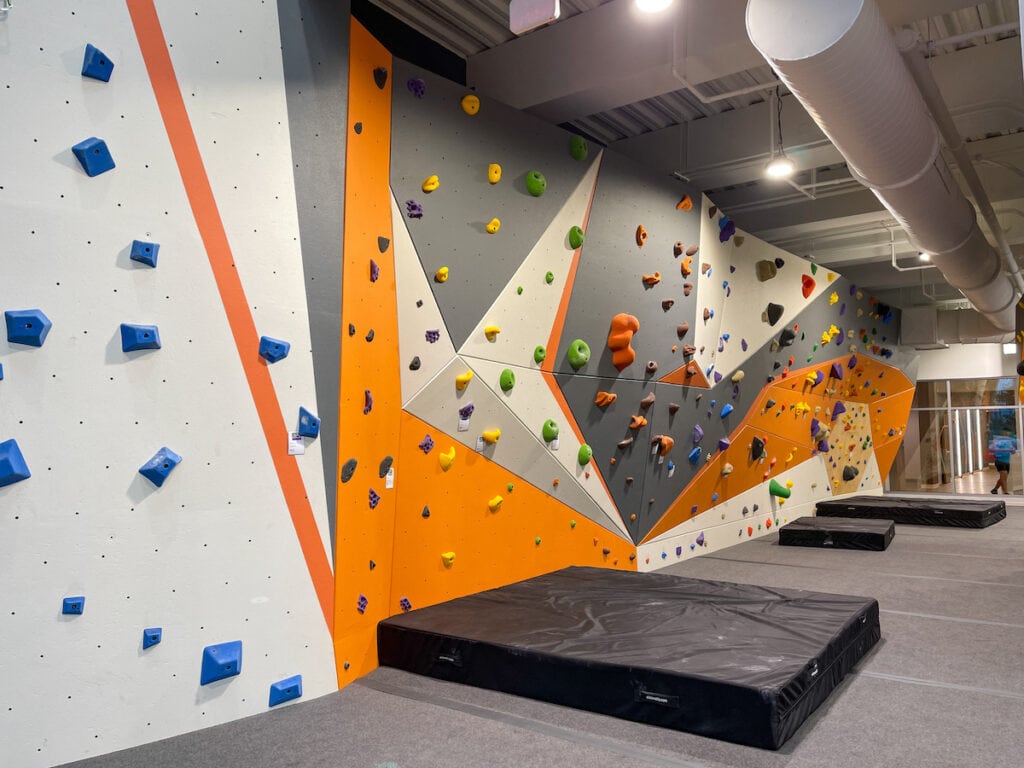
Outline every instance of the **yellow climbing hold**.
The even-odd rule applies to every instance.
[[[458,391],[464,390],[472,379],[474,375],[471,370],[468,370],[463,373],[456,376],[455,384]]]
[[[735,371],[730,380],[734,383],[739,383],[744,379],[745,375],[744,371],[742,369]]]
[[[429,194],[439,188],[440,184],[439,177],[435,174],[426,178],[422,184],[422,191]]]
[[[787,480],[786,485],[786,487],[791,489],[793,487],[794,483],[792,480]]]
[[[488,341],[493,342],[495,341],[497,334],[499,334],[501,330],[499,326],[495,325],[489,325],[484,327],[484,334]]]
[[[480,102],[479,97],[473,94],[466,94],[461,101],[461,105],[464,112],[469,115],[473,115],[477,114],[480,108]]]
[[[805,414],[811,411],[811,406],[807,403],[803,401],[800,401],[793,406],[794,410],[799,414]]]
[[[840,331],[836,325],[831,324],[829,328],[822,333],[821,340],[823,345],[831,342]]]
[[[439,453],[439,462],[443,471],[446,471],[451,468],[456,456],[456,451],[454,446],[452,446],[447,453],[443,452]]]
[[[839,302],[839,296],[837,292],[833,291],[829,297],[829,305],[833,305]]]
[[[456,555],[454,551],[449,551],[441,554],[441,557],[445,567],[449,568],[453,565]]]
[[[834,280],[837,276],[835,273],[829,272],[827,274],[827,280],[830,282]]]
[[[497,163],[493,163],[488,166],[488,180],[491,185],[496,184],[501,180],[502,170],[501,166]]]
[[[499,230],[501,226],[501,221],[497,218],[493,218],[485,227],[486,231],[490,234],[496,234]]]
[[[437,283],[442,283],[446,282],[449,276],[449,268],[445,266],[439,269],[435,272],[434,279]]]
[[[500,508],[503,502],[503,496],[497,495],[488,501],[488,507],[491,512],[497,512]]]
[[[482,434],[482,438],[485,443],[492,445],[499,441],[501,434],[501,430],[498,428],[490,430],[485,430]]]

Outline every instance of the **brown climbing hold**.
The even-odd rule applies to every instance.
[[[615,457],[611,457],[609,461],[611,465],[615,465],[617,462]]]
[[[689,330],[689,326],[688,322],[684,322],[677,325],[677,335],[680,339],[684,337]]]
[[[702,276],[708,273],[707,272],[711,270],[711,266],[709,263],[703,262],[700,267]]]
[[[636,317],[625,313],[619,313],[613,317],[607,341],[608,348],[612,351],[612,363],[621,372],[635,360],[635,352],[631,346],[632,335],[640,329],[640,322]]]
[[[634,478],[632,476],[628,476],[624,481],[628,484],[626,485],[630,485],[634,482]]]
[[[684,282],[683,286],[683,290],[684,296],[690,296],[693,288],[693,284],[689,282]]]
[[[693,203],[692,199],[689,194],[684,194],[676,206],[676,210],[690,211],[693,207]]]
[[[677,257],[683,254],[684,248],[684,244],[680,241],[676,241],[673,246],[673,255]]]
[[[755,265],[755,272],[758,280],[764,282],[773,278],[777,275],[777,266],[772,261],[766,260],[760,260]]]
[[[683,356],[693,356],[696,352],[696,346],[689,344],[683,345]]]
[[[620,450],[624,450],[630,446],[634,442],[634,438],[628,437],[618,442],[617,446]]]
[[[686,249],[685,253],[687,257],[692,257],[696,255],[699,251],[699,245],[691,245]]]
[[[668,409],[670,415],[673,415],[682,407],[678,404],[673,402],[669,404]]]
[[[639,415],[631,416],[629,428],[635,430],[637,430],[647,425],[648,422],[645,416]]]
[[[682,277],[687,277],[691,275],[692,271],[692,257],[685,257],[680,263]]]
[[[646,372],[650,374],[654,374],[658,369],[658,362],[651,360],[646,365]]]
[[[741,235],[737,235],[733,237],[734,246],[738,247],[742,246],[745,241],[745,237]]]
[[[712,205],[708,210],[708,212],[709,218],[713,218],[717,214],[718,210],[717,206]]]
[[[599,407],[605,407],[613,403],[617,398],[617,394],[604,391],[599,391],[595,397],[594,403]]]
[[[662,301],[661,305],[663,310],[666,311],[670,310],[674,304],[674,299],[667,299]]]
[[[708,308],[704,308],[702,315],[704,321],[706,322],[709,320],[710,316],[710,311]]]
[[[643,247],[644,244],[648,238],[648,234],[646,230],[643,225],[638,225],[636,232],[636,242],[639,247]]]
[[[640,402],[640,406],[642,410],[647,410],[654,404],[655,400],[655,393],[651,392],[643,398]]]
[[[661,277],[660,272],[656,272],[649,274],[643,275],[642,280],[645,285],[649,287],[653,286],[661,282]]]

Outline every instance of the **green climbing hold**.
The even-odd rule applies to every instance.
[[[576,522],[575,520],[571,520],[570,523],[570,527],[574,529],[576,526]]]
[[[502,391],[507,393],[512,390],[515,385],[515,374],[511,369],[507,368],[500,373],[499,382]]]
[[[527,173],[525,181],[527,189],[530,195],[537,197],[542,196],[546,189],[546,180],[543,174],[535,170]]]
[[[507,484],[507,492],[511,493],[514,489],[514,484],[510,482],[510,483]]]
[[[581,161],[587,158],[589,149],[587,140],[583,137],[579,135],[573,135],[570,140],[570,154],[576,161]]]
[[[518,286],[517,289],[517,295],[521,295],[523,292],[523,288],[522,286]]]
[[[580,248],[584,241],[585,237],[583,230],[578,226],[573,226],[570,230],[568,236],[569,244],[574,250]]]
[[[578,451],[578,462],[580,466],[586,466],[591,460],[593,452],[591,447],[586,444],[582,444]]]
[[[553,283],[554,277],[554,276],[553,272],[549,271],[548,271],[545,276],[545,280],[547,284],[549,284]]]
[[[578,370],[588,363],[591,353],[588,343],[580,339],[575,339],[568,348],[567,355],[570,365],[574,370]]]
[[[810,269],[812,276],[816,274],[818,267],[816,263],[812,263],[811,262]]]
[[[557,423],[553,419],[549,419],[542,425],[542,435],[545,442],[550,442],[556,439],[559,434],[559,428]]]
[[[791,489],[780,483],[775,479],[771,479],[769,485],[769,491],[770,495],[781,498],[786,499],[791,496]]]
[[[535,545],[539,546],[541,543],[541,536],[540,538],[539,536],[535,538]]]
[[[534,351],[534,359],[537,364],[542,363],[546,357],[546,349],[542,346],[537,346]]]

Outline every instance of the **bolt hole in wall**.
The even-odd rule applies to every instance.
[[[1017,400],[1018,378],[1010,377],[955,380],[921,381],[917,386],[904,440],[897,454],[889,480],[889,490],[958,494],[989,494],[999,479],[995,461],[1010,451],[1007,491],[1013,495],[1024,492],[1022,453],[1018,448],[1022,422],[1022,409]]]

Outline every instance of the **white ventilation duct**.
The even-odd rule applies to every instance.
[[[749,0],[746,13],[747,31],[751,41],[848,162],[851,173],[870,189],[903,227],[916,248],[932,255],[932,261],[951,285],[960,291],[999,330],[1013,331],[1017,290],[1002,268],[1001,259],[980,230],[973,207],[962,194],[940,152],[939,134],[873,0]]]

